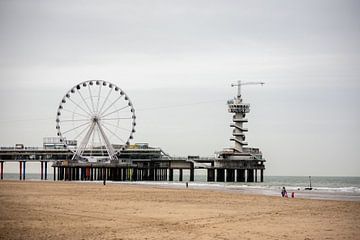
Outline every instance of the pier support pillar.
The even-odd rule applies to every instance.
[[[2,181],[3,179],[3,173],[4,165],[4,161],[1,161],[0,164],[1,165],[0,168],[0,177]]]
[[[217,177],[216,181],[219,182],[224,182],[225,180],[225,169],[217,169]]]
[[[190,169],[190,181],[194,181],[194,168],[193,163]]]
[[[26,161],[23,161],[23,180],[25,180],[26,172]]]
[[[119,181],[123,181],[123,172],[122,168],[120,168],[118,169],[119,173],[118,171],[119,176],[117,177],[119,177]]]
[[[154,169],[154,179],[155,181],[159,180],[159,176],[158,178],[159,175],[158,171],[159,173],[159,169]]]
[[[19,180],[22,180],[22,161],[19,161]]]
[[[226,172],[226,182],[234,182],[235,180],[235,170],[233,169],[227,169]]]
[[[254,182],[254,169],[248,169],[247,172],[247,182]]]
[[[74,168],[73,167],[69,167],[69,179],[70,181],[74,180]]]
[[[40,163],[41,172],[40,170],[41,180],[43,180],[43,164],[44,164],[42,160]]]
[[[56,167],[53,167],[53,180],[56,181]]]
[[[138,179],[139,181],[143,181],[143,175],[144,177],[143,172],[145,170],[141,169],[138,169],[139,173],[138,171]]]
[[[179,169],[179,180],[180,182],[183,181],[183,169]]]
[[[154,173],[155,169],[153,168],[148,169],[150,170],[149,176],[149,180],[154,181],[155,179],[155,174]]]
[[[77,181],[80,180],[80,176],[79,173],[80,169],[78,166],[76,169],[76,179]]]
[[[131,169],[133,170],[132,177],[132,181],[137,181],[138,177],[138,169],[136,168]]]
[[[44,164],[45,162],[45,171],[44,169],[45,176],[45,180],[47,180],[47,163],[49,162],[45,161]]]
[[[145,168],[143,169],[142,170],[142,179],[143,181],[146,180],[144,181],[148,180],[148,170],[149,169]]]
[[[60,172],[59,177],[60,175],[60,180],[64,180],[64,167],[59,167]]]
[[[173,169],[169,168],[169,181],[173,181]]]
[[[215,169],[213,169],[209,168],[208,170],[207,168],[207,181],[210,182],[214,182],[215,180]]]
[[[264,180],[264,175],[263,174],[264,170],[262,168],[260,171],[260,182],[263,182]]]
[[[254,171],[255,173],[254,182],[257,182],[258,180],[258,172],[256,168]]]
[[[245,182],[245,169],[237,169],[237,182]]]
[[[76,177],[76,172],[77,168],[75,167],[70,168],[72,169],[72,180],[76,181],[77,180]]]
[[[68,167],[66,167],[66,180],[70,181],[71,179],[71,169],[68,165]]]

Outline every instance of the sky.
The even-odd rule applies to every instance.
[[[186,1],[70,1],[0,0],[0,146],[14,146],[17,142],[30,146],[42,146],[42,137],[56,136],[55,121],[57,108],[63,96],[77,83],[91,79],[103,79],[119,86],[130,96],[136,110],[137,120],[136,132],[133,142],[146,142],[174,156],[200,155],[213,157],[215,152],[234,145],[229,140],[232,130],[229,126],[232,116],[227,111],[226,101],[234,97],[237,91],[229,85],[240,79],[244,81],[264,81],[264,86],[243,86],[242,91],[243,101],[252,104],[249,116],[247,139],[250,147],[260,148],[266,161],[266,175],[277,175],[360,176],[360,90],[360,1],[232,1],[228,0]],[[17,167],[10,164],[10,168],[16,171]]]

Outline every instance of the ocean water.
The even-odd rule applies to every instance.
[[[165,181],[159,182],[149,181],[127,182],[115,182],[107,181],[108,184],[134,184],[149,185],[163,187],[185,188],[188,181],[188,188],[199,189],[213,189],[243,193],[276,196],[280,196],[280,194],[282,187],[286,188],[290,198],[292,192],[294,192],[296,198],[326,199],[339,200],[360,201],[360,177],[334,177],[312,176],[311,181],[313,189],[311,190],[305,190],[306,187],[309,187],[309,176],[265,176],[263,183],[230,183],[206,182],[206,174],[202,172],[195,174],[195,182],[189,182],[189,174],[184,170],[183,183],[175,180],[179,178],[177,173],[175,170],[174,175],[174,181],[172,182]],[[19,180],[19,173],[4,173],[4,180]],[[26,173],[26,181],[40,181],[40,174]],[[48,174],[48,181],[53,181],[53,174]],[[102,182],[96,181],[91,182],[101,184]]]

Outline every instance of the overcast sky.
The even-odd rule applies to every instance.
[[[247,139],[250,147],[260,147],[266,160],[266,175],[291,175],[360,176],[360,14],[360,1],[226,1],[64,1],[0,0],[0,146],[12,146],[16,143],[23,143],[30,146],[42,146],[42,137],[55,135],[55,115],[58,104],[67,91],[79,82],[91,79],[103,79],[114,83],[122,88],[131,98],[136,109],[138,126],[134,142],[148,142],[153,146],[158,146],[171,155],[183,156],[190,155],[213,156],[214,152],[233,145],[230,126],[231,116],[227,111],[226,101],[234,96],[237,90],[229,86],[238,79],[245,81],[266,81],[264,86],[247,86],[243,88],[244,101],[251,103]]]

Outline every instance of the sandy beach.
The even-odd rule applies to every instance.
[[[360,232],[360,202],[326,200],[292,199],[286,199],[279,197],[247,195],[236,193],[211,190],[162,188],[151,186],[116,184],[108,184],[104,186],[98,183],[52,182],[37,182],[1,181],[0,186],[0,239],[136,239],[358,239]]]

